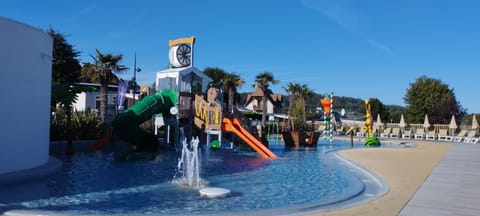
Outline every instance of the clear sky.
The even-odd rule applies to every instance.
[[[103,53],[124,54],[123,65],[133,68],[134,53],[137,52],[137,65],[142,69],[137,78],[140,84],[150,84],[154,82],[156,72],[165,69],[168,64],[168,40],[183,37],[196,36],[194,66],[202,70],[206,67],[219,67],[227,71],[239,74],[247,81],[240,91],[252,91],[255,75],[265,71],[271,72],[280,83],[272,87],[273,92],[285,94],[283,87],[290,81],[306,84],[317,93],[334,92],[335,95],[362,98],[378,98],[385,104],[405,105],[403,98],[410,84],[423,75],[440,80],[454,90],[457,99],[468,112],[480,113],[479,81],[480,75],[480,1],[470,0],[445,1],[439,0],[284,0],[245,0],[237,1],[207,0],[157,1],[95,0],[72,1],[58,0],[1,0],[0,5],[0,15],[43,29],[51,27],[67,35],[67,39],[78,51],[82,52],[81,62],[90,62],[97,48]],[[133,76],[133,69],[121,76],[129,79]]]

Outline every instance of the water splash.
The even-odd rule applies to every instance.
[[[190,145],[185,138],[183,144],[181,157],[178,162],[177,167],[177,172],[175,175],[173,182],[183,186],[186,186],[197,189],[205,186],[206,181],[202,180],[200,176],[200,172],[199,153],[199,141],[198,137],[191,139]]]

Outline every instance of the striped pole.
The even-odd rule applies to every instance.
[[[333,91],[330,95],[330,143],[332,142],[333,138]]]
[[[323,139],[326,140],[327,130],[326,132],[327,128],[327,120],[326,122],[327,115],[326,117],[327,113],[325,109],[324,110],[324,122],[323,120],[324,126],[323,135]],[[325,94],[325,99],[327,99],[327,97]]]

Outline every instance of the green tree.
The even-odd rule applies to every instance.
[[[212,82],[210,84],[215,86],[220,85],[223,79],[223,77],[228,73],[226,71],[222,69],[217,67],[211,68],[213,67],[208,67],[203,70],[203,73],[208,76],[212,79]]]
[[[79,86],[67,84],[53,84],[52,87],[51,100],[52,104],[58,105],[64,108],[66,112],[66,125],[67,137],[68,141],[67,154],[73,154],[73,141],[72,120],[71,122],[72,116],[72,108],[73,104],[77,101],[78,97],[78,93],[85,92],[90,92],[94,90],[89,87]]]
[[[301,85],[299,83],[293,82],[289,82],[287,86],[285,87],[283,87],[289,95],[288,117],[287,128],[287,129],[291,129],[290,127],[292,123],[291,116],[293,112],[294,101],[297,94],[300,90],[301,89]]]
[[[235,102],[235,94],[237,94],[237,88],[242,86],[244,84],[244,80],[238,75],[234,73],[230,73],[225,71],[225,70],[218,68],[212,68],[208,67],[202,72],[205,74],[211,78],[212,78],[212,80],[211,84],[214,86],[219,87],[223,87],[227,93],[227,97],[223,99],[228,100],[227,105],[227,107],[229,111],[233,110],[234,100]]]
[[[452,115],[455,115],[456,119],[461,119],[461,117],[465,112],[458,101],[457,101],[453,90],[439,80],[423,76],[418,78],[415,82],[410,84],[410,86],[407,90],[404,100],[407,105],[406,111],[406,115],[410,122],[415,123],[422,123],[424,119],[425,114],[427,114],[431,122],[439,124],[448,124]]]
[[[376,120],[378,114],[380,114],[380,116],[382,120],[382,122],[389,122],[394,120],[392,119],[391,118],[391,114],[389,110],[387,108],[379,99],[375,98],[370,98],[369,101],[370,105],[371,113],[373,120]],[[365,106],[361,106],[363,107],[360,107],[359,112],[365,115],[366,109],[365,111]]]
[[[80,76],[81,66],[77,58],[78,58],[81,53],[74,49],[73,45],[67,42],[65,35],[54,30],[51,28],[45,31],[53,38],[53,47],[52,70],[52,83],[71,84],[78,83]]]
[[[279,80],[275,80],[273,74],[269,72],[264,72],[259,74],[258,74],[255,79],[256,87],[260,88],[263,92],[262,105],[263,110],[262,115],[262,126],[265,126],[266,122],[267,108],[267,96],[270,84],[274,85],[279,83]]]
[[[123,57],[122,55],[104,54],[97,50],[96,51],[96,56],[91,56],[93,60],[93,63],[86,63],[82,69],[83,74],[88,74],[99,79],[100,85],[100,117],[102,121],[106,126],[107,101],[108,87],[112,80],[118,79],[114,73],[120,73],[126,71],[128,68],[120,64]]]
[[[313,94],[313,90],[309,88],[307,84],[303,84],[305,85],[302,85],[300,89],[299,89],[297,93],[299,98],[301,102],[302,107],[303,121],[306,122],[307,114],[306,109],[307,103],[306,105],[307,98],[312,96]]]
[[[229,111],[233,111],[234,101],[235,95],[237,91],[237,88],[242,86],[244,84],[244,80],[238,75],[233,73],[227,73],[224,78],[223,81],[225,87],[228,93],[228,109]]]
[[[291,115],[292,109],[293,111],[294,100],[301,88],[301,86],[299,83],[293,82],[289,82],[287,86],[282,88],[286,89],[285,90],[289,95],[289,99],[288,114]]]

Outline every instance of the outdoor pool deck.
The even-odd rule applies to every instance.
[[[454,143],[451,149],[426,180],[425,182],[408,203],[402,210],[399,215],[447,216],[448,215],[480,215],[480,144]]]
[[[480,145],[476,144],[457,143],[433,141],[424,141],[412,140],[408,142],[416,143],[418,147],[389,149],[385,148],[375,149],[358,149],[342,151],[341,155],[367,169],[384,179],[390,185],[390,191],[383,197],[365,204],[349,208],[315,214],[316,215],[400,215],[404,216],[411,215],[480,215],[480,156]],[[391,142],[405,142],[405,140],[395,139]]]

